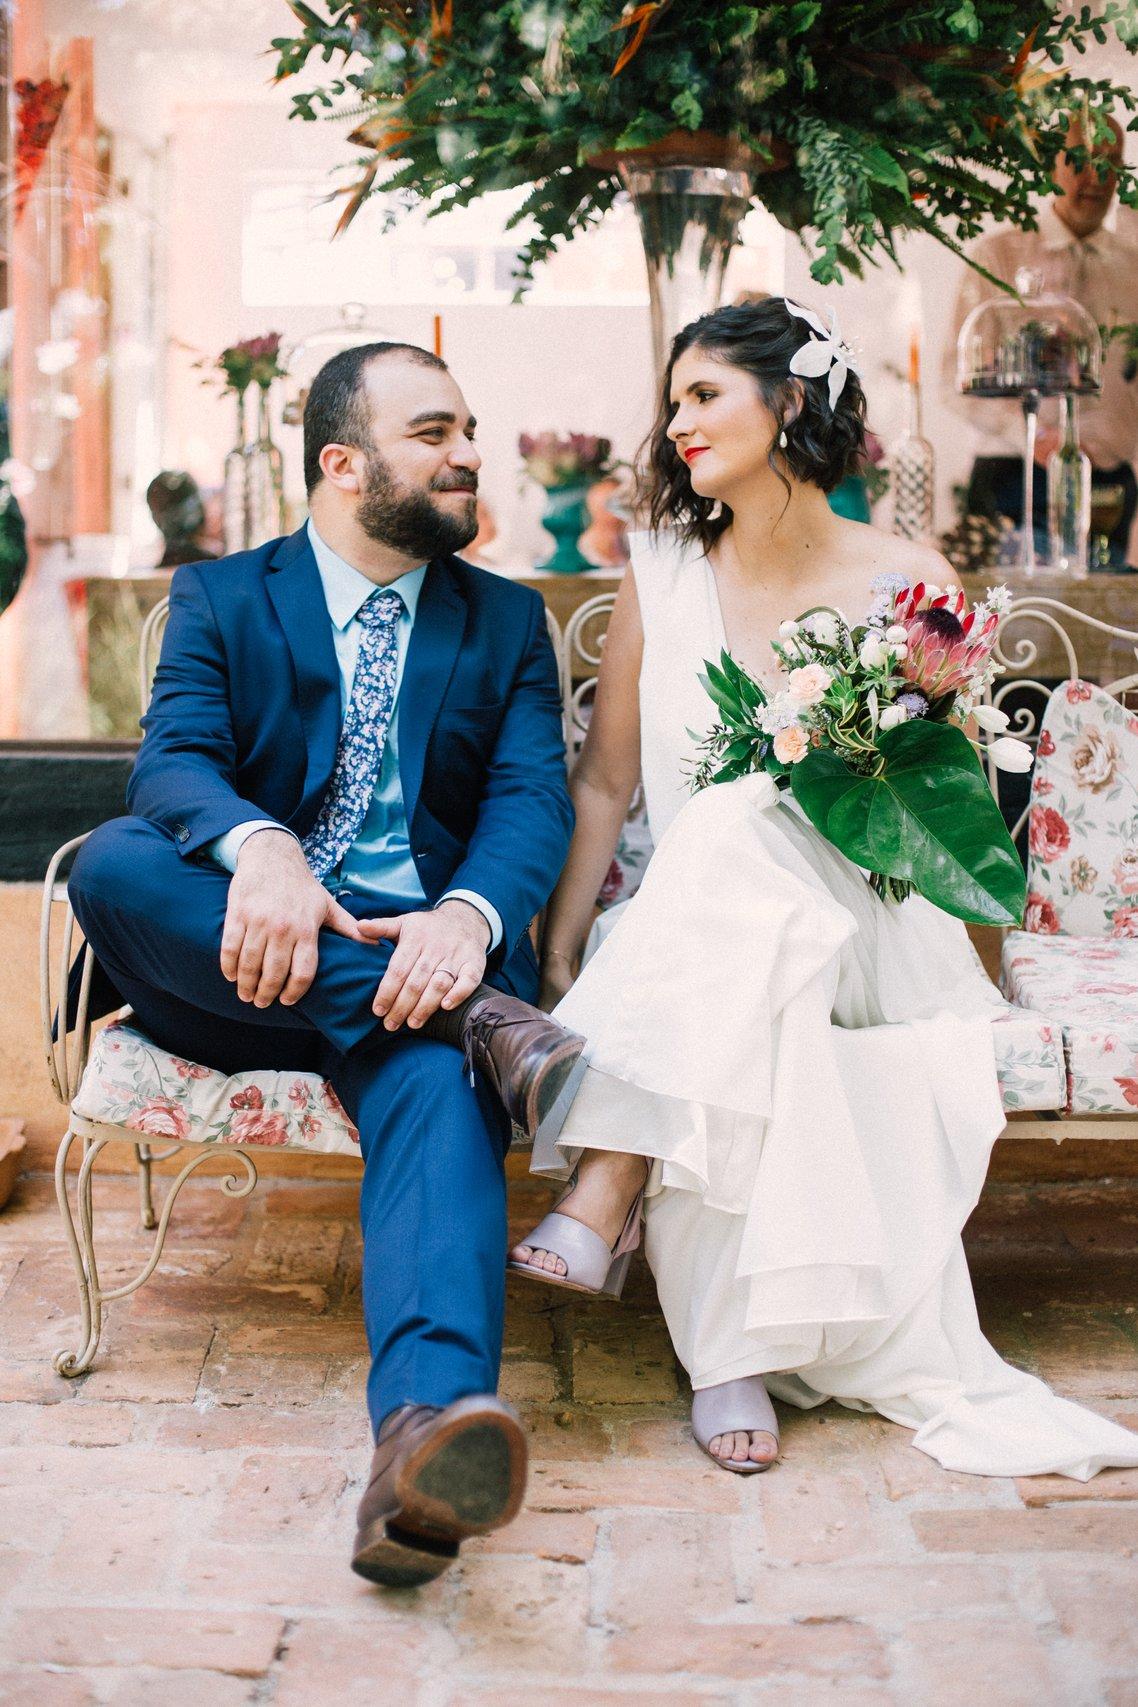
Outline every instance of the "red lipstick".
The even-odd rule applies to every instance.
[[[711,447],[700,446],[698,447],[690,447],[683,453],[685,459],[690,463],[700,454]]]

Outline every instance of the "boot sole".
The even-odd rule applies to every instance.
[[[532,1144],[539,1140],[552,1141],[559,1135],[588,1065],[582,1056],[586,1040],[571,1035],[563,1047],[545,1064],[527,1093],[525,1134]]]
[[[510,1521],[519,1511],[525,1491],[527,1450],[524,1430],[511,1412],[472,1398],[450,1406],[447,1421],[402,1465],[395,1487],[400,1506],[394,1516],[377,1522],[359,1535],[351,1567],[359,1574],[386,1586],[416,1586],[436,1578],[455,1560],[461,1539],[492,1530]]]

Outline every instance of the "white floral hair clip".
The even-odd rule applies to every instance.
[[[835,309],[828,309],[830,324],[828,329],[818,314],[784,298],[788,312],[806,322],[818,337],[812,337],[795,352],[788,365],[792,374],[808,377],[818,377],[828,373],[828,392],[831,411],[835,409],[846,383],[849,371],[858,371],[850,348],[841,337]]]

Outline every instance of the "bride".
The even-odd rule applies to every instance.
[[[697,677],[723,647],[772,689],[779,685],[770,643],[782,621],[823,605],[863,621],[886,579],[945,583],[952,571],[936,552],[833,514],[826,498],[863,456],[865,398],[844,346],[782,298],[710,313],[676,336],[650,445],[651,532],[638,535],[612,616],[588,736],[572,779],[578,828],[547,918],[543,963],[545,1005],[589,1040],[588,1067],[559,1136],[536,1145],[533,1170],[569,1182],[555,1210],[510,1255],[510,1266],[543,1283],[617,1295],[641,1229],[674,1347],[692,1379],[694,1437],[724,1469],[763,1471],[778,1455],[778,1425],[767,1393],[804,1407],[831,1397],[916,1430],[913,1443],[952,1470],[1008,1476],[1059,1471],[1084,1480],[1106,1465],[1138,1465],[1138,1436],[1065,1400],[1000,1359],[980,1331],[960,1236],[985,1179],[991,1145],[1004,1126],[990,1024],[1001,1005],[959,923],[921,899],[885,903],[764,774],[691,792],[691,763],[715,712]],[[601,919],[601,944],[572,978],[633,791],[642,777],[655,851],[637,896]]]

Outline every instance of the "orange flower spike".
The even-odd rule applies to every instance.
[[[611,74],[612,79],[618,76],[640,49],[656,14],[664,8],[668,0],[647,0],[642,4],[636,6],[631,12],[627,12],[613,28],[613,32],[636,27],[636,33],[621,52]]]
[[[349,187],[347,191],[339,193],[348,193],[350,198],[334,229],[333,237],[339,237],[347,229],[370,192],[379,168],[381,156],[377,155],[376,159],[371,163],[358,183]]]
[[[440,8],[436,0],[431,0],[431,33],[432,39],[449,39],[453,32],[453,0],[445,0]]]
[[[1014,85],[1017,82],[1025,67],[1033,49],[1038,27],[1038,24],[1029,31],[1010,68],[1010,79]]]

